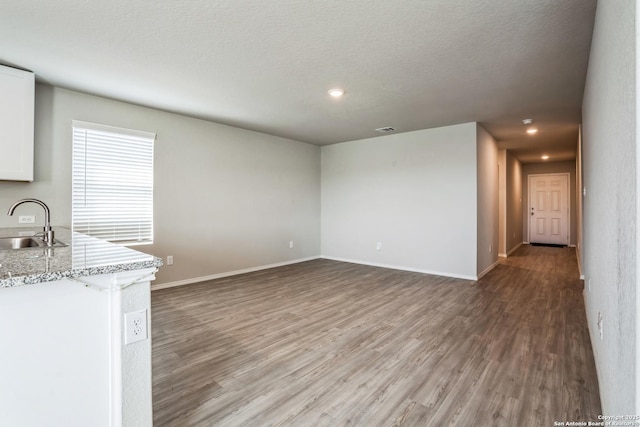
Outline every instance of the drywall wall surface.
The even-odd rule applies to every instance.
[[[499,196],[498,219],[499,228],[498,239],[498,256],[506,256],[506,246],[507,224],[506,216],[507,212],[506,200],[507,186],[506,160],[507,156],[507,150],[501,148],[498,152],[498,192]]]
[[[122,393],[122,426],[153,426],[152,383],[152,357],[151,314],[151,302],[150,285],[147,278],[145,282],[139,282],[117,291],[112,291],[113,298],[119,301],[113,303],[120,306],[120,312],[124,314],[146,310],[148,338],[137,342],[120,346],[122,369],[122,377],[121,381]],[[124,320],[121,324],[122,330],[118,336],[120,343],[125,333],[126,326]]]
[[[614,2],[602,1],[598,2],[582,111],[583,183],[587,193],[584,197],[583,270],[588,283],[585,292],[586,311],[597,370],[603,411],[605,415],[640,414],[640,409],[636,406],[638,390],[636,390],[638,354],[636,337],[637,313],[636,299],[637,289],[637,214],[636,113],[636,47],[637,39],[635,27],[636,2],[632,0],[621,0]],[[602,314],[602,339],[598,327],[598,313]]]
[[[475,277],[477,272],[476,256],[477,196],[476,123],[458,125],[385,136],[331,145],[322,147],[321,226],[322,256],[461,277]]]
[[[181,281],[239,270],[319,256],[320,208],[320,149],[316,146],[148,108],[39,84],[36,89],[36,140],[35,179],[33,183],[0,182],[0,208],[24,197],[40,198],[51,207],[53,225],[71,226],[71,120],[78,120],[157,133],[154,152],[154,245],[136,245],[136,249],[162,257],[174,255],[174,265],[162,267],[157,276],[156,284]],[[17,226],[17,214],[33,212],[42,220],[40,207],[26,205],[13,217],[0,216],[0,227]]]
[[[477,204],[477,274],[483,273],[495,263],[498,259],[499,217],[499,205],[498,152],[496,141],[485,129],[477,124],[477,180],[478,190],[477,195],[478,199]]]
[[[576,164],[574,160],[559,162],[529,163],[522,165],[522,231],[525,241],[528,241],[528,232],[529,222],[528,209],[529,203],[528,176],[538,174],[569,173],[569,182],[568,193],[570,204],[570,213],[569,220],[570,224],[569,231],[569,242],[571,246],[576,244],[577,225],[576,206]]]
[[[0,181],[0,227],[18,227],[18,216],[23,215],[34,215],[36,219],[36,225],[44,225],[44,210],[39,206],[31,203],[20,205],[12,216],[5,215],[8,209],[15,201],[25,198],[34,198],[39,199],[46,203],[50,209],[52,225],[71,227],[71,139],[70,122],[65,124],[56,119],[56,114],[54,110],[55,92],[53,87],[36,83],[35,100],[34,166],[34,182],[24,182]],[[68,140],[62,135],[68,130]]]
[[[522,165],[518,159],[509,152],[506,152],[506,199],[506,253],[508,254],[520,245],[523,241],[523,203],[522,184],[523,174]]]
[[[578,261],[578,265],[581,277],[584,277],[582,267],[584,263],[582,250],[583,246],[583,220],[584,216],[583,201],[584,198],[583,193],[583,177],[582,154],[582,128],[580,125],[579,129],[578,144],[576,162],[576,243],[576,253]]]
[[[156,187],[163,190],[156,195],[155,212],[158,233],[154,250],[162,255],[173,255],[175,264],[160,270],[157,282],[178,281],[186,277],[198,277],[318,256],[320,249],[320,149],[316,146],[200,121],[196,127],[192,121],[185,118],[158,132],[156,174]],[[193,237],[185,241],[184,236]]]

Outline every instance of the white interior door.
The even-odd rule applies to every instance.
[[[565,245],[569,245],[569,212],[568,187],[569,183],[568,174],[548,174],[544,175],[529,175],[529,243],[539,243]]]

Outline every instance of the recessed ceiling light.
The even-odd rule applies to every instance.
[[[344,90],[339,88],[333,88],[328,91],[329,95],[336,98],[340,97],[344,94]]]
[[[550,159],[549,158],[549,155],[543,155],[542,154],[541,159],[546,160]]]
[[[530,135],[533,135],[537,133],[538,131],[538,129],[536,128],[530,128],[525,131]]]
[[[533,120],[531,119],[525,119],[522,121],[524,125],[529,125],[533,123]]]

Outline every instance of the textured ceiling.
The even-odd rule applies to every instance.
[[[549,150],[561,147],[565,158],[574,154],[596,4],[596,0],[354,0],[350,1],[250,0],[59,0],[53,1],[3,0],[0,6],[0,62],[34,71],[40,82],[162,109],[319,145],[378,136],[374,129],[390,125],[402,132],[474,121],[482,123],[504,146],[509,146],[524,162],[540,156],[535,144],[547,144]],[[533,118],[541,132],[535,137],[524,138],[522,118]],[[344,88],[346,95],[338,100],[328,97],[327,89],[337,86]],[[535,155],[529,159],[522,147]]]

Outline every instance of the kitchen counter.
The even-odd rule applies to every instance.
[[[126,247],[110,243],[96,238],[73,232],[67,228],[54,227],[56,240],[69,245],[60,247],[46,248],[32,248],[0,250],[0,288],[5,288],[49,282],[65,279],[80,279],[84,277],[152,268],[158,269],[163,263],[161,259]],[[0,237],[11,237],[32,235],[41,231],[41,226],[31,228],[0,228]]]
[[[55,228],[55,239],[68,245],[61,246],[0,250],[0,336],[2,344],[0,371],[2,382],[0,389],[0,426],[15,426],[36,427],[44,425],[75,427],[152,426],[151,327],[150,284],[162,262],[159,258],[62,228]],[[32,235],[43,228],[35,228],[0,228],[0,237],[14,237]],[[37,410],[33,410],[33,402],[37,402]]]

